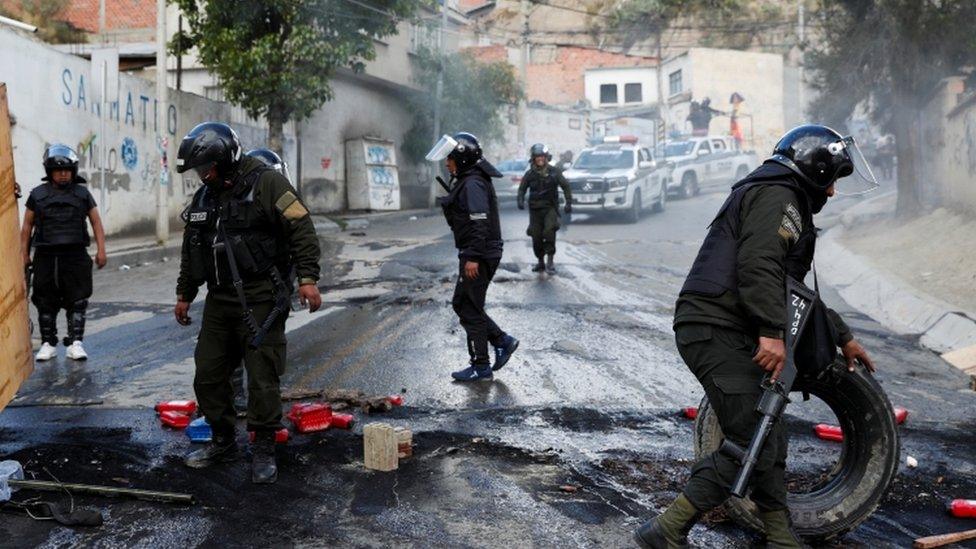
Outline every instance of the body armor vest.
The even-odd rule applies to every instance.
[[[39,247],[66,245],[90,245],[90,239],[86,225],[89,201],[87,189],[73,182],[63,191],[56,190],[50,182],[37,187],[32,193],[35,203],[35,231],[32,245]]]
[[[794,189],[799,201],[803,226],[799,239],[789,249],[785,263],[785,273],[802,282],[811,268],[815,248],[816,232],[805,192],[782,168],[765,164],[733,186],[733,190],[710,225],[709,230],[682,288],[680,294],[690,293],[710,297],[717,297],[728,291],[736,293],[738,288],[737,265],[738,240],[740,231],[740,214],[742,201],[749,189],[764,185],[780,185]]]
[[[531,178],[528,186],[529,194],[528,198],[530,207],[558,207],[558,185],[554,168],[549,167],[544,175],[540,173],[533,167],[526,176]]]
[[[500,257],[502,246],[502,241],[497,197],[494,188],[489,178],[481,173],[479,169],[473,169],[461,175],[449,194],[440,199],[445,217],[452,230],[456,248],[463,249],[467,247],[468,241],[472,236],[473,224],[479,222],[471,219],[470,213],[460,203],[460,198],[465,185],[472,184],[478,184],[471,180],[477,179],[484,185],[488,192],[489,210],[487,214],[488,230],[486,246],[489,255],[497,248],[498,256]]]
[[[279,244],[273,220],[254,201],[255,187],[262,173],[269,168],[263,167],[254,170],[245,175],[240,185],[231,189],[229,199],[223,200],[204,185],[195,194],[192,202],[183,215],[188,228],[190,275],[193,282],[199,284],[206,282],[211,285],[230,286],[233,282],[227,254],[219,244],[231,246],[241,279],[245,282],[269,277],[269,270],[276,266],[280,273],[287,273],[287,250]]]

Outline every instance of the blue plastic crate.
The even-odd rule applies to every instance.
[[[201,417],[192,421],[186,429],[186,433],[191,442],[210,442],[212,438],[212,430],[205,418]]]

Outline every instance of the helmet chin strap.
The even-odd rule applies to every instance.
[[[775,154],[769,159],[790,169],[802,182],[810,202],[811,211],[815,214],[820,212],[827,201],[828,197],[825,189],[816,184],[805,174],[800,169],[792,160],[783,155]]]

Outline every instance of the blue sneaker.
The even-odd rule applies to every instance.
[[[471,365],[466,368],[451,374],[455,380],[465,382],[482,380],[483,379],[492,379],[493,375],[491,369],[486,366],[482,369],[478,369],[475,365]]]
[[[501,344],[494,349],[496,357],[492,370],[496,371],[501,369],[506,364],[517,349],[519,345],[519,340],[510,335],[506,335]]]

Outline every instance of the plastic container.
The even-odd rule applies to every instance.
[[[398,395],[391,395],[387,397],[387,401],[393,406],[402,406],[404,402],[404,399],[402,395],[396,394]]]
[[[336,428],[343,429],[350,429],[354,421],[354,416],[350,414],[333,414],[331,421],[331,426]]]
[[[158,403],[155,407],[155,411],[160,414],[167,411],[179,412],[187,415],[191,415],[196,412],[197,407],[196,402],[192,400],[173,400]]]
[[[186,433],[191,442],[210,442],[212,439],[212,430],[205,418],[201,417],[190,422],[186,429]]]
[[[324,430],[330,427],[332,418],[332,413],[331,406],[327,404],[317,403],[300,403],[292,406],[287,416],[294,424],[298,432],[305,433]]]
[[[160,413],[159,415],[160,419],[164,425],[176,429],[185,429],[190,423],[192,418],[188,415],[180,412],[167,410]]]
[[[697,418],[698,414],[698,407],[686,407],[682,409],[682,414],[685,418],[693,420]]]
[[[907,418],[909,413],[907,409],[899,407],[894,407],[894,415],[896,422],[896,424],[900,425],[904,423]]]
[[[947,511],[953,516],[959,518],[976,518],[976,500],[956,499],[950,502],[947,506]]]
[[[814,428],[817,437],[823,440],[835,442],[843,442],[844,438],[842,430],[839,426],[836,426],[824,424],[817,424]]]
[[[275,432],[275,442],[278,444],[282,444],[287,443],[290,437],[289,429],[285,428],[281,428]],[[254,442],[255,438],[255,432],[249,431],[248,433],[250,442]]]

